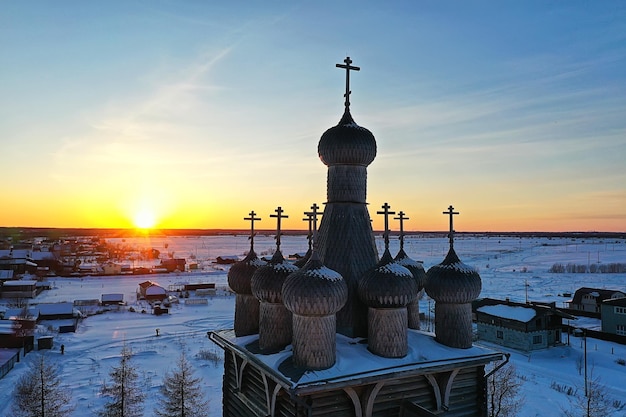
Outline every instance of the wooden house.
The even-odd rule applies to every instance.
[[[38,293],[37,285],[37,281],[33,280],[12,280],[3,282],[0,288],[2,298],[35,298]]]
[[[176,271],[181,272],[185,271],[186,264],[186,260],[183,258],[174,258],[172,259],[165,259],[161,260],[160,266],[166,269],[167,272],[174,272]]]
[[[148,301],[161,301],[167,297],[167,291],[162,287],[156,283],[151,281],[146,281],[139,284],[138,294],[138,298],[144,299]]]
[[[478,339],[524,351],[528,351],[561,345],[561,332],[564,318],[575,321],[576,317],[563,312],[555,307],[555,303],[518,303],[505,300],[499,300],[486,298],[476,301],[473,306],[476,317]]]
[[[602,301],[612,299],[626,297],[626,293],[622,291],[616,290],[583,287],[576,290],[572,300],[569,303],[569,308],[583,312],[594,313],[600,316]]]
[[[102,294],[101,297],[101,303],[103,306],[114,305],[120,305],[124,303],[124,294],[118,293],[110,293],[106,294]]]
[[[602,331],[608,333],[626,337],[626,297],[622,297],[620,298],[613,298],[603,301],[601,307],[601,315]]]
[[[30,249],[9,249],[7,250],[0,250],[0,270],[13,270],[15,275],[22,275],[28,272],[36,272],[37,264],[33,262]]]

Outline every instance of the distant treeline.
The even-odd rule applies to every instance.
[[[556,263],[548,270],[552,273],[626,273],[626,264],[622,263],[618,263],[598,264],[594,263],[588,264],[578,264],[570,263],[566,264]]]
[[[138,229],[108,228],[42,228],[20,227],[0,227],[0,239],[5,239],[10,237],[14,239],[26,239],[38,237],[53,239],[72,237],[99,236],[103,238],[136,237],[149,235],[154,237],[187,236],[244,235],[250,232],[246,229],[152,229],[148,232]],[[562,238],[579,239],[592,238],[615,239],[626,239],[626,232],[455,232],[457,238],[470,237],[505,237],[534,238]],[[448,231],[404,231],[408,235],[422,238],[435,237],[447,237]],[[282,230],[283,235],[300,235],[307,234],[308,230]],[[275,235],[275,229],[260,229],[255,232],[261,235]],[[399,231],[392,231],[391,235],[397,236]],[[377,235],[383,231],[375,231]]]

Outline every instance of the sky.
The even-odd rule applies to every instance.
[[[326,201],[326,168],[317,156],[317,144],[324,131],[338,123],[344,110],[345,71],[334,67],[348,56],[362,69],[351,73],[351,112],[355,121],[377,137],[377,157],[368,168],[367,199],[374,229],[383,229],[383,218],[375,213],[387,201],[393,210],[406,212],[405,230],[447,230],[448,220],[442,213],[452,204],[461,214],[454,219],[456,231],[626,231],[626,5],[620,1],[535,1],[513,2],[477,1],[357,1],[130,1],[87,2],[69,1],[2,2],[0,6],[0,191],[0,226],[33,227],[83,227],[248,228],[243,218],[253,209],[262,219],[255,227],[273,229],[276,221],[268,216],[280,205],[287,213],[283,228],[304,229],[303,212]]]

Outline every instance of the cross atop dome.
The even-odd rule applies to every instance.
[[[385,248],[388,249],[389,245],[389,215],[391,215],[395,214],[395,212],[388,210],[392,207],[385,202],[381,207],[383,208],[383,211],[377,211],[377,214],[383,214],[384,216],[384,230],[385,228],[384,234]]]
[[[454,211],[454,208],[451,204],[448,209],[448,211],[445,211],[441,214],[445,214],[449,215],[449,233],[448,235],[450,244],[450,248],[453,248],[454,231],[453,224],[453,215],[457,215],[460,213]]]
[[[282,233],[281,230],[281,222],[282,218],[288,218],[288,216],[287,215],[283,215],[284,211],[280,206],[275,209],[276,214],[271,214],[270,217],[275,218],[277,218],[277,229],[276,238],[275,236],[277,247],[277,251],[281,250],[280,249],[281,240],[280,237]]]
[[[317,228],[318,216],[320,214],[318,211],[319,207],[315,202],[311,207],[312,211],[308,212],[304,212],[304,214],[308,216],[309,223],[310,229],[310,243],[312,238],[313,241],[315,241],[317,232]]]
[[[254,229],[254,222],[256,221],[260,221],[261,219],[262,218],[256,217],[256,213],[252,210],[249,214],[250,217],[247,217],[243,219],[251,222],[251,230],[249,238],[248,238],[251,242],[251,251],[253,248],[253,243],[255,234]]]
[[[399,237],[400,243],[400,248],[402,251],[404,244],[404,230],[403,226],[404,220],[408,220],[409,219],[402,210],[398,213],[398,217],[395,217],[394,220],[399,220],[400,224],[400,233]]]
[[[336,64],[336,68],[341,68],[346,70],[346,91],[344,95],[345,99],[345,103],[346,110],[349,110],[350,104],[349,97],[351,93],[350,88],[350,70],[360,71],[360,67],[353,66],[349,65],[353,62],[348,56],[343,62],[346,64]]]

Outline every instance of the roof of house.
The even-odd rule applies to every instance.
[[[626,297],[619,297],[621,298],[616,298],[604,300],[602,304],[613,306],[626,307]]]
[[[586,287],[580,287],[575,293],[572,300],[572,304],[581,304],[582,298],[585,295],[592,295],[598,299],[596,301],[599,306],[603,300],[619,297],[626,297],[626,293],[622,291],[609,289],[602,289]]]
[[[10,287],[29,286],[36,286],[37,282],[38,281],[32,280],[9,280],[11,281],[6,281],[3,283],[3,287]]]
[[[60,303],[49,303],[37,304],[40,311],[41,316],[53,315],[66,314],[73,314],[74,310],[73,303],[69,302],[64,302]]]
[[[113,301],[123,301],[124,298],[124,294],[118,293],[112,293],[108,294],[102,294],[101,296],[101,300],[102,302]]]
[[[555,303],[544,303],[538,302],[520,303],[507,300],[501,300],[489,298],[478,299],[473,305],[473,309],[478,312],[501,318],[519,321],[525,323],[533,319],[536,315],[541,314],[541,315],[550,314],[564,318],[574,320],[576,317],[560,310],[555,307]]]

